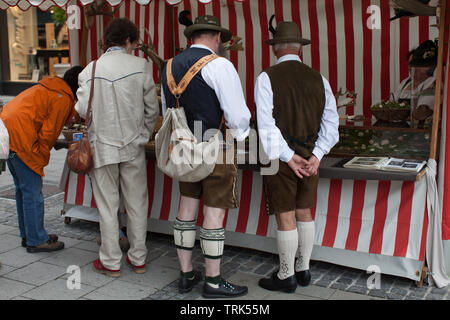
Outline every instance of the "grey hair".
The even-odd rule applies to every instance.
[[[291,42],[287,43],[282,43],[274,44],[274,51],[290,49],[294,49],[299,50],[301,49],[301,44],[296,42]]]

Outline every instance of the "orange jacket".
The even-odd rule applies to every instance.
[[[56,77],[45,78],[38,84],[24,91],[3,107],[3,111],[0,115],[8,130],[10,138],[10,150],[16,152],[19,158],[31,169],[39,175],[44,176],[43,168],[48,164],[50,156],[50,152],[61,132],[65,123],[73,117],[76,112],[74,108],[75,101],[72,92],[70,88],[63,79]]]

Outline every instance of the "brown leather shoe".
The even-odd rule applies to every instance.
[[[58,236],[55,234],[48,234],[49,238],[52,242],[54,242],[58,241]],[[21,243],[22,247],[27,247],[26,240],[26,238],[22,238],[22,242]]]
[[[51,252],[61,250],[64,248],[64,243],[60,241],[53,242],[52,240],[48,240],[47,242],[38,246],[27,246],[27,251],[28,253],[47,252]]]

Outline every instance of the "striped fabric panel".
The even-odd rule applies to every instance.
[[[262,70],[275,63],[275,58],[264,41],[271,37],[268,30],[268,20],[272,14],[276,14],[277,20],[293,20],[298,22],[304,37],[312,40],[312,44],[303,48],[303,55],[304,62],[320,72],[329,80],[333,91],[340,89],[358,92],[356,110],[348,107],[347,114],[363,114],[370,117],[370,106],[382,99],[388,99],[389,95],[408,74],[406,54],[426,39],[435,39],[438,35],[437,28],[431,27],[436,22],[434,17],[401,18],[390,23],[389,18],[394,15],[388,0],[273,0],[264,0],[237,2],[233,0],[218,0],[205,5],[195,0],[183,0],[174,10],[176,15],[183,10],[191,10],[193,18],[200,14],[214,14],[220,18],[222,25],[243,39],[244,52],[230,52],[230,59],[238,70],[249,109],[254,112],[253,88],[255,79]],[[143,6],[134,1],[124,2],[120,8],[118,16],[129,18],[139,26],[143,40],[147,39],[143,28],[149,29],[159,55],[167,59],[169,55],[167,44],[168,40],[167,5],[164,0],[154,0],[149,5]],[[88,41],[88,62],[102,53],[96,45],[101,38],[105,28],[102,17],[97,17]],[[366,26],[370,15],[367,11],[368,5],[379,5],[381,10],[381,30],[371,30]],[[175,36],[175,44],[177,48],[186,47],[187,43],[183,33],[184,27],[179,25],[175,16],[175,26],[178,31]],[[158,76],[157,69],[153,71],[155,82]],[[81,30],[77,40],[81,42]]]

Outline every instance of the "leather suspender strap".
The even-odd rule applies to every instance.
[[[91,111],[92,103],[94,92],[95,74],[96,70],[96,66],[97,60],[95,60],[93,64],[93,67],[91,81],[90,93],[87,112],[85,123],[86,124],[86,128],[83,132],[83,136],[86,136],[87,134],[88,128],[90,125],[90,115]]]
[[[171,92],[175,97],[178,100],[183,92],[187,89],[187,87],[191,81],[195,76],[205,65],[213,60],[219,57],[215,54],[211,54],[202,58],[195,63],[188,71],[177,86],[176,82],[173,77],[172,72],[172,63],[173,59],[170,59],[167,64],[166,71],[167,79],[168,83],[168,87]]]
[[[178,85],[176,83],[172,73],[172,64],[173,58],[167,62],[166,72],[168,87],[171,93],[175,96],[177,105],[176,108],[180,107],[179,100],[182,94],[187,88],[189,84],[198,72],[200,72],[205,65],[214,60],[218,58],[219,56],[215,54],[210,54],[198,60],[188,71],[182,79]],[[223,115],[219,128],[219,132],[225,124],[225,120]]]

